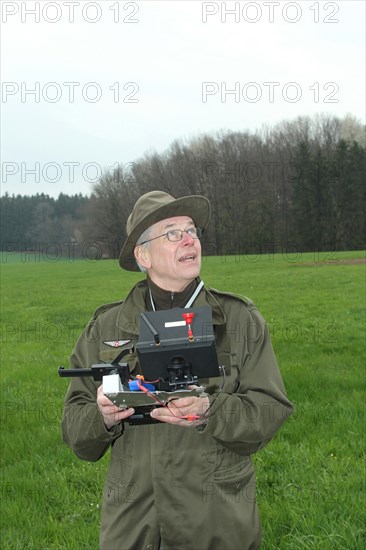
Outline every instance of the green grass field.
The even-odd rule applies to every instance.
[[[365,549],[365,370],[365,275],[364,252],[208,258],[203,261],[202,277],[207,285],[247,295],[255,302],[266,319],[289,396],[297,410],[269,445],[255,456],[258,485],[258,500],[263,526],[263,549]],[[34,549],[97,550],[101,493],[109,455],[97,463],[81,462],[61,441],[60,422],[67,381],[57,377],[57,365],[68,365],[68,357],[81,330],[99,305],[122,299],[133,283],[143,276],[119,270],[118,261],[37,261],[26,257],[4,256],[1,263],[2,291],[1,418],[2,422],[1,443],[1,548],[15,550]]]

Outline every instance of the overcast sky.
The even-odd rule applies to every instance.
[[[241,131],[252,130],[286,119],[323,112],[341,116],[350,113],[365,122],[365,5],[363,1],[343,0],[335,2],[297,1],[216,2],[139,0],[135,2],[101,1],[47,1],[1,2],[2,97],[1,194],[32,194],[43,192],[56,197],[60,192],[89,194],[101,171],[117,165],[125,166],[151,151],[163,152],[176,139],[190,139],[200,134],[225,129]]]

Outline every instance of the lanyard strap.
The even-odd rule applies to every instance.
[[[204,281],[201,280],[195,291],[187,303],[184,307],[185,309],[191,307],[191,306],[200,292],[204,285]],[[150,299],[153,310],[154,311],[156,311],[155,305],[153,299],[150,287],[149,289]]]

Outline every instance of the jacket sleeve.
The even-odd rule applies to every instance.
[[[103,456],[113,441],[122,434],[123,426],[121,422],[109,431],[105,425],[96,401],[97,392],[100,382],[95,382],[90,376],[80,378],[72,378],[66,395],[62,420],[62,437],[79,458],[89,461],[96,461]],[[75,347],[70,359],[70,368],[90,368],[92,364],[99,363],[99,339],[100,329],[97,319],[93,319],[82,333]]]
[[[237,367],[238,371],[237,390],[233,393],[220,392],[210,396],[211,411],[205,432],[210,433],[220,444],[237,453],[243,455],[251,454],[262,448],[270,441],[286,419],[293,412],[293,407],[287,398],[285,389],[270,340],[268,328],[263,318],[254,306],[246,311],[247,320],[244,324],[243,337],[239,343],[241,362]]]

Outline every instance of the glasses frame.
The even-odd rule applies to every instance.
[[[140,246],[149,242],[166,236],[169,242],[180,242],[183,238],[183,233],[185,232],[191,237],[196,240],[201,238],[204,232],[204,229],[200,227],[191,226],[186,229],[183,230],[179,229],[174,229],[170,230],[163,234],[153,238],[146,240],[141,243],[137,245]],[[171,240],[168,235],[174,231],[180,231],[181,235],[180,239],[176,240]],[[199,230],[201,232],[200,236],[196,235],[197,236],[190,235],[190,230],[195,230],[195,231]]]

